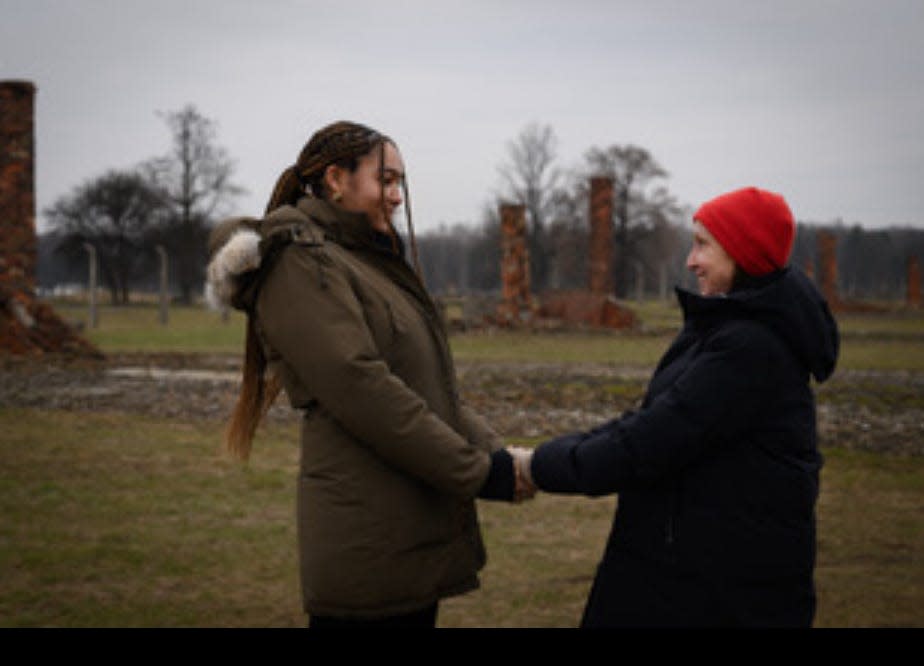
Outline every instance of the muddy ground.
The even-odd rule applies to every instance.
[[[109,356],[105,361],[26,360],[0,357],[0,406],[22,406],[55,409],[98,411],[107,410],[141,414],[160,418],[224,420],[234,402],[239,374],[239,358],[219,355],[130,354]],[[592,426],[638,404],[652,369],[622,367],[600,364],[502,363],[459,362],[457,368],[463,397],[478,410],[505,436],[541,438]],[[817,388],[820,445],[910,455],[924,455],[924,375],[905,372],[862,372],[840,371],[827,383]],[[280,421],[297,419],[282,395],[268,417]]]

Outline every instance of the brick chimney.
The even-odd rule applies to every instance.
[[[27,81],[0,81],[0,352],[20,356],[38,356],[48,353],[61,353],[85,357],[101,358],[102,354],[80,336],[54,312],[52,306],[36,299],[37,239],[35,226],[34,153],[34,110],[35,86]]]
[[[816,235],[817,251],[818,255],[820,288],[831,310],[841,309],[842,305],[839,293],[838,284],[837,237],[831,231],[819,230]]]
[[[35,224],[34,164],[34,131],[33,127],[35,86],[28,81],[0,81],[0,283],[10,288],[34,292],[36,285],[37,246]]]
[[[907,265],[907,306],[913,308],[920,308],[922,304],[921,285],[921,268],[917,255],[911,255],[908,260]]]
[[[596,294],[612,294],[614,290],[613,277],[613,231],[612,224],[613,202],[613,179],[606,177],[592,177],[590,181],[590,211],[589,280],[589,290]]]
[[[526,236],[525,206],[514,204],[500,204],[502,256],[501,260],[502,302],[498,309],[498,317],[502,322],[512,325],[526,323],[532,318],[533,304],[530,289],[530,276],[529,255]]]

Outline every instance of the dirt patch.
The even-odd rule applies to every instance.
[[[102,361],[72,360],[28,361],[12,358],[0,358],[0,405],[82,411],[121,411],[163,418],[224,420],[236,400],[241,359],[229,355],[129,354],[111,356]],[[595,364],[460,362],[457,367],[461,392],[465,400],[486,417],[503,436],[541,438],[590,427],[638,405],[652,369]],[[924,455],[924,375],[906,372],[843,372],[817,388],[819,437],[821,445],[908,455]],[[281,396],[268,415],[272,420],[293,420],[297,416]]]

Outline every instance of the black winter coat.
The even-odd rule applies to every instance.
[[[677,289],[685,325],[655,370],[641,408],[588,432],[563,436],[537,447],[530,467],[537,486],[544,491],[596,495],[618,493],[618,506],[608,543],[584,613],[583,626],[810,626],[814,615],[815,510],[822,459],[816,444],[816,413],[810,375],[823,382],[833,372],[839,348],[838,328],[824,300],[812,283],[798,269],[786,269],[724,297],[703,297]]]

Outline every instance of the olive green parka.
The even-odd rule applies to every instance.
[[[495,432],[478,416],[461,404],[446,335],[438,310],[409,264],[371,228],[367,216],[344,212],[323,201],[305,196],[294,206],[281,207],[262,220],[230,220],[213,233],[208,287],[214,299],[249,312],[270,367],[281,379],[291,405],[302,412],[301,455],[297,489],[297,519],[304,607],[309,614],[355,617],[387,616],[417,610],[446,597],[475,589],[486,558],[474,502],[492,470],[492,456],[503,444]]]

